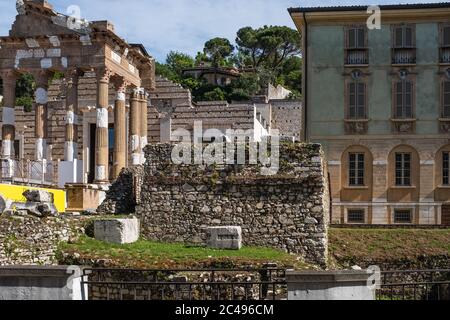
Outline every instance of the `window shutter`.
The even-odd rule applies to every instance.
[[[365,118],[365,83],[358,83],[358,89],[357,108],[357,117],[360,118]]]
[[[405,102],[404,100],[405,112],[404,117],[409,118],[413,117],[412,116],[412,101],[413,97],[412,96],[413,90],[413,86],[412,82],[408,81],[406,82],[405,83]]]
[[[356,117],[356,111],[355,113],[356,105],[355,106],[356,98],[356,87],[355,83],[351,82],[353,83],[349,83],[348,87],[349,95],[349,117],[353,119],[354,118]]]
[[[358,28],[358,42],[357,47],[360,48],[364,48],[366,46],[365,43],[365,30],[362,28]]]
[[[444,81],[443,84],[443,117],[446,118],[450,117],[450,81]]]
[[[450,46],[450,26],[446,26],[444,27],[443,28],[443,33],[442,37],[443,37],[442,41],[443,41],[442,45],[445,46]]]
[[[350,28],[348,31],[348,48],[355,48],[356,46],[356,29],[354,28]]]
[[[405,41],[404,46],[407,47],[413,47],[413,42],[414,44],[413,37],[413,27],[409,26],[408,26],[406,27],[405,28]]]
[[[403,45],[403,28],[401,27],[395,27],[394,32],[394,46],[398,48],[401,48]]]
[[[402,117],[403,101],[403,83],[401,82],[397,82],[395,85],[395,92],[396,96],[395,103],[396,114],[396,118],[400,118]]]

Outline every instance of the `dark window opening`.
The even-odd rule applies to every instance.
[[[411,157],[412,157],[410,153],[397,153],[395,156],[396,165],[395,163],[396,170],[395,174],[396,180],[396,185],[399,186],[411,186]]]
[[[364,186],[365,184],[365,155],[362,153],[350,153],[349,156],[349,185],[352,186]]]
[[[405,210],[401,209],[403,210],[395,210],[394,213],[394,223],[401,223],[399,224],[406,223],[412,223],[412,210]]]
[[[348,210],[348,215],[347,219],[348,223],[365,223],[365,212],[364,210],[356,209],[351,209],[353,210]]]

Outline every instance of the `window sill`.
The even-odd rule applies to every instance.
[[[418,187],[414,186],[393,186],[389,188],[394,189],[401,189],[399,190],[404,189],[406,190],[411,189],[415,189]]]
[[[450,185],[441,185],[436,188],[438,189],[450,189]]]
[[[367,190],[370,188],[367,186],[346,186],[344,187],[343,188],[343,189],[348,190]]]
[[[392,63],[391,65],[394,67],[413,67],[417,65],[416,63]]]
[[[371,120],[369,119],[344,119],[345,122],[350,123],[358,123],[360,122],[367,123]]]
[[[354,64],[345,63],[344,66],[346,68],[358,68],[358,67],[360,68],[369,67],[369,63],[357,64],[356,63]]]
[[[394,122],[415,122],[418,120],[415,118],[404,118],[406,119],[398,118],[391,118],[391,121]]]
[[[450,122],[450,118],[439,118],[438,120],[442,122]]]

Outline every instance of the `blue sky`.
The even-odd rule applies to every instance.
[[[236,31],[241,27],[247,26],[258,27],[265,25],[281,25],[294,26],[287,11],[287,7],[337,5],[356,4],[354,1],[307,0],[303,1],[295,0],[49,0],[58,12],[67,13],[67,9],[72,5],[77,5],[81,10],[81,16],[89,20],[109,20],[114,23],[117,33],[131,43],[143,43],[150,53],[160,61],[164,61],[168,52],[172,50],[181,51],[193,55],[202,50],[204,42],[214,37],[225,37],[234,42]],[[0,0],[0,35],[7,35],[16,14],[15,4],[17,0]],[[378,4],[395,3],[405,3],[405,1],[384,1],[378,1]],[[360,0],[358,4],[374,4],[374,1]],[[410,0],[406,3],[427,2],[437,1],[420,1]]]

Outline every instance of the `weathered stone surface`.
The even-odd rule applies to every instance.
[[[140,203],[136,208],[136,214],[141,218],[143,237],[150,240],[199,244],[205,243],[207,239],[206,228],[210,226],[239,226],[242,230],[242,243],[246,246],[259,246],[276,248],[299,255],[309,262],[325,266],[327,259],[327,230],[329,215],[329,204],[328,185],[322,162],[316,159],[322,157],[321,145],[312,144],[282,144],[280,150],[280,170],[275,176],[261,176],[259,166],[241,166],[227,165],[222,167],[216,166],[176,165],[171,162],[172,146],[167,144],[149,145],[146,149],[146,160]]]
[[[140,224],[138,219],[133,218],[131,219],[112,219],[98,220],[94,222],[94,233],[95,239],[106,242],[110,243],[119,244],[127,244],[136,242],[139,238],[140,234]]]
[[[52,194],[46,191],[42,190],[26,190],[23,194],[27,201],[31,202],[44,203],[53,203],[54,199]]]
[[[242,246],[242,231],[241,227],[225,226],[223,227],[210,227],[206,228],[206,232],[207,238],[206,245],[211,248],[222,249],[236,250],[240,250]]]

